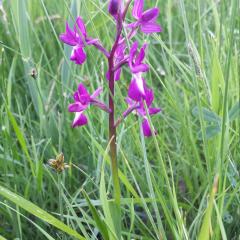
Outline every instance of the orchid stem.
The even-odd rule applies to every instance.
[[[110,146],[111,166],[113,180],[114,192],[114,196],[116,204],[120,207],[120,186],[118,174],[117,152],[116,143],[116,131],[114,114],[115,114],[114,96],[115,92],[114,85],[115,85],[114,78],[114,70],[113,72],[114,66],[114,55],[119,39],[118,37],[117,37],[112,49],[112,51],[108,60],[109,64],[110,75],[109,82],[109,109],[111,109],[111,111],[109,114],[109,136]]]
[[[115,201],[118,206],[120,206],[120,186],[118,174],[117,152],[116,143],[116,131],[114,115],[115,111],[114,100],[114,91],[115,93],[114,84],[114,73],[112,70],[110,71],[109,88],[109,109],[110,107],[111,111],[109,114],[109,135],[110,147],[111,165],[113,181],[114,191],[114,195]],[[113,58],[109,57],[109,69],[114,69],[113,68]]]
[[[115,88],[114,90],[115,85],[114,72],[115,68],[114,61],[115,53],[119,44],[123,27],[123,22],[125,19],[127,11],[132,0],[128,0],[128,1],[122,15],[118,13],[117,28],[115,41],[112,48],[112,49],[108,58],[109,72],[110,73],[109,80],[109,108],[111,111],[109,114],[109,139],[110,145],[111,167],[113,180],[114,192],[114,196],[116,204],[119,208],[120,210],[120,205],[121,195],[119,179],[118,172],[117,151],[116,140],[116,136],[115,113],[115,109],[114,100]]]

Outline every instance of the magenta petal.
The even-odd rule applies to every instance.
[[[148,10],[143,13],[141,19],[142,22],[147,22],[151,21],[156,20],[159,14],[159,9],[157,8],[152,8]]]
[[[129,106],[131,106],[135,104],[135,100],[134,102],[130,97],[126,97],[125,101],[126,101]]]
[[[136,40],[132,45],[131,50],[130,48],[130,53],[129,54],[134,56],[136,54],[138,47],[138,43]]]
[[[68,107],[68,111],[71,112],[80,112],[86,109],[87,106],[85,105],[80,104],[82,103],[77,102],[76,103],[70,104]]]
[[[86,33],[86,29],[83,19],[80,17],[78,17],[76,21],[76,23],[74,27],[75,32],[79,34],[80,31],[81,33],[86,39],[87,34]]]
[[[86,44],[89,45],[97,45],[97,43],[99,40],[95,38],[96,39],[90,38],[86,38]]]
[[[160,108],[149,108],[148,111],[150,115],[154,115],[162,111],[161,110]]]
[[[152,135],[152,133],[149,122],[148,123],[148,119],[144,118],[143,122],[142,123],[142,127],[143,133],[145,137],[151,137]]]
[[[154,94],[153,90],[149,88],[145,88],[145,100],[148,107],[151,105],[154,99]]]
[[[84,105],[88,105],[89,104],[91,99],[89,95],[81,95],[80,98],[80,103]]]
[[[79,102],[80,101],[79,96],[79,95],[78,91],[76,91],[73,96],[74,100],[77,102]]]
[[[84,112],[77,112],[75,115],[75,117],[73,121],[72,126],[74,128],[78,126],[82,126],[87,124],[88,122],[87,117],[82,113]]]
[[[88,95],[89,95],[89,94],[86,88],[83,83],[80,83],[78,86],[78,91],[81,97],[81,95]]]
[[[134,73],[147,72],[149,70],[149,66],[146,64],[141,64],[137,65],[135,67],[135,65],[130,67],[133,74]]]
[[[60,37],[60,40],[66,44],[71,46],[75,46],[77,44],[75,40],[75,39],[70,38],[68,35],[64,34],[60,34],[59,39]]]
[[[61,34],[60,35],[59,37],[61,41],[69,45],[73,46],[77,45],[76,35],[75,34],[69,27],[68,23],[66,23],[66,32]]]
[[[119,70],[116,70],[114,74],[116,74],[114,76],[114,80],[117,81],[120,79],[121,73],[121,68],[117,69]]]
[[[132,44],[129,54],[129,65],[131,69],[133,65],[135,60],[135,56],[137,51],[138,46],[138,42],[136,41]]]
[[[80,102],[84,105],[85,105],[89,104],[90,100],[90,96],[87,90],[83,84],[81,82],[78,87],[79,99]]]
[[[102,89],[104,88],[101,87],[97,88],[91,96],[91,99],[93,99],[99,96],[99,94],[104,90]]]
[[[129,66],[133,74],[134,73],[145,72],[149,70],[149,68],[147,64],[143,64],[142,62],[145,56],[145,51],[147,44],[144,44],[142,48],[140,50],[139,55],[137,52],[138,44],[137,40],[136,42],[134,42],[130,50],[129,59]]]
[[[132,61],[133,61],[137,51],[138,47],[138,42],[136,41],[132,44],[129,55],[129,60]]]
[[[162,32],[162,29],[160,25],[156,23],[149,22],[147,23],[143,23],[141,27],[141,31],[146,34],[149,34],[158,32]]]
[[[140,24],[138,21],[137,22],[131,23],[126,26],[129,28],[135,28],[139,26]]]
[[[146,86],[145,81],[142,77],[138,77],[138,75],[136,78],[132,79],[132,80],[129,86],[128,92],[128,96],[132,99],[136,101],[140,101],[143,98],[145,98],[145,90]]]
[[[147,46],[147,44],[145,43],[140,50],[140,51],[136,59],[136,62],[134,63],[138,64],[142,63],[143,59],[144,61],[145,54],[145,50]]]
[[[71,55],[70,60],[75,62],[75,63],[80,65],[84,63],[86,59],[86,54],[83,49],[84,48],[78,47],[74,47]]]
[[[144,4],[144,0],[134,0],[134,4],[132,12],[132,15],[137,19],[141,18],[143,12]]]

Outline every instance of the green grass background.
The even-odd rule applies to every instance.
[[[76,231],[86,239],[100,239],[99,229],[113,240],[118,233],[113,225],[114,221],[121,221],[122,228],[121,239],[240,239],[240,182],[239,178],[240,158],[240,104],[239,100],[240,62],[240,34],[239,1],[189,0],[146,1],[146,7],[158,6],[161,12],[158,20],[163,28],[163,32],[148,37],[139,33],[137,39],[141,42],[147,41],[149,45],[146,62],[152,67],[145,77],[149,86],[153,88],[155,93],[154,105],[162,107],[162,114],[152,117],[152,122],[159,134],[155,137],[147,139],[140,135],[139,121],[133,114],[119,127],[117,139],[119,167],[121,171],[122,217],[115,216],[111,206],[112,188],[109,159],[107,152],[108,136],[107,114],[93,108],[88,110],[89,126],[72,130],[71,123],[74,116],[66,111],[73,92],[79,82],[83,82],[88,88],[90,92],[100,85],[104,86],[104,93],[100,96],[101,100],[107,102],[108,88],[104,75],[107,70],[107,61],[93,48],[87,47],[87,62],[79,67],[68,61],[71,49],[60,42],[57,35],[65,31],[65,20],[72,24],[76,16],[81,15],[86,22],[89,35],[100,39],[106,48],[110,48],[114,38],[114,27],[113,20],[107,13],[107,1],[93,0],[10,0],[3,0],[0,4],[0,161],[0,239],[81,239]],[[124,99],[131,76],[126,67],[120,80],[116,85],[116,97],[117,115],[127,107]],[[64,153],[66,162],[72,164],[71,168],[59,176],[47,166],[48,159],[53,158],[60,152]],[[36,78],[31,77],[32,68],[36,70],[37,74]],[[130,13],[126,20],[132,21]]]

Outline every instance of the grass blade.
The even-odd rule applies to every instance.
[[[28,151],[27,144],[23,135],[18,125],[16,120],[13,115],[10,111],[11,110],[7,109],[8,116],[12,125],[18,140],[21,146],[23,151],[25,154],[28,161],[30,165],[31,170],[33,175],[35,176],[34,165],[32,160]]]
[[[34,204],[20,196],[1,186],[0,187],[0,195],[1,195],[18,206],[37,217],[46,222],[52,225],[70,235],[80,240],[84,240],[85,238],[83,237],[78,233],[66,225],[65,224]]]
[[[215,195],[217,192],[218,179],[218,175],[217,175],[214,180],[214,182],[210,197],[208,205],[203,221],[198,238],[198,240],[209,240],[210,238],[211,220],[213,207],[214,205],[214,201]]]
[[[87,202],[92,214],[96,224],[99,230],[102,235],[104,240],[108,240],[109,238],[108,234],[108,230],[105,223],[101,218],[98,213],[96,209],[91,202],[86,192],[84,191],[83,190],[83,194]]]

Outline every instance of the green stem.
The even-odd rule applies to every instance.
[[[115,201],[118,206],[120,206],[120,186],[118,174],[117,154],[116,139],[116,130],[114,114],[115,113],[114,98],[114,71],[110,70],[109,89],[110,90],[109,95],[109,107],[111,111],[109,115],[109,132],[110,150],[111,162],[111,166],[113,181],[114,191],[114,195]],[[109,60],[109,69],[113,69],[114,65],[113,60],[114,62],[114,57],[110,57]]]
[[[111,111],[109,114],[109,138],[110,146],[111,166],[113,181],[114,191],[114,195],[115,201],[120,210],[120,205],[121,195],[119,179],[118,172],[117,153],[116,140],[116,135],[115,114],[115,106],[114,101],[115,87],[114,72],[115,66],[114,62],[115,54],[120,40],[123,27],[123,23],[125,19],[128,8],[132,0],[128,0],[128,1],[122,15],[118,14],[118,17],[116,29],[116,37],[112,49],[108,58],[109,75],[109,108]]]
[[[63,222],[63,207],[62,196],[62,192],[61,179],[61,175],[62,174],[58,173],[58,183],[59,197],[59,210],[61,219]]]

